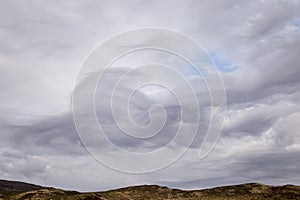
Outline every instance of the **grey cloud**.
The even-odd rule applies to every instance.
[[[55,2],[37,1],[19,2],[15,1],[1,2],[0,11],[0,90],[0,132],[1,136],[0,161],[0,177],[18,179],[70,189],[91,190],[106,189],[134,184],[151,183],[160,183],[180,188],[199,188],[227,184],[257,181],[271,184],[300,183],[298,166],[299,162],[299,105],[300,73],[298,53],[300,28],[295,22],[300,16],[299,1],[231,1],[207,1],[159,1],[143,2],[131,1],[125,4],[121,1]],[[96,45],[114,34],[130,29],[151,26],[169,28],[184,32],[204,45],[210,53],[214,53],[239,67],[233,72],[222,74],[226,89],[228,105],[228,116],[223,134],[213,152],[204,160],[198,160],[197,156],[207,125],[210,101],[203,80],[198,77],[190,77],[190,81],[201,100],[200,104],[202,115],[199,134],[188,153],[171,167],[155,173],[138,176],[118,173],[102,166],[91,158],[81,144],[76,132],[70,109],[70,97],[75,79],[82,62]],[[149,141],[136,140],[122,135],[114,124],[107,104],[103,113],[98,116],[104,124],[113,142],[123,148],[131,150],[148,151],[165,145],[170,139],[178,121],[179,108],[173,98],[151,98],[142,92],[137,92],[132,102],[133,117],[139,124],[146,124],[150,121],[147,110],[153,103],[163,103],[166,107],[169,117],[166,126],[161,135]],[[146,61],[161,61],[179,69],[185,64],[165,55],[148,59],[141,53],[136,61],[133,57],[123,61],[120,66],[127,63],[131,66]],[[99,103],[104,101],[115,82],[126,68],[116,67],[107,76],[104,92],[99,93]],[[188,71],[181,71],[188,77]],[[96,178],[90,181],[91,176]]]
[[[8,125],[5,129],[1,131],[2,139],[2,146],[8,147],[20,150],[24,153],[31,155],[44,155],[42,154],[51,155],[64,154],[73,155],[71,154],[78,155],[85,153],[85,152],[81,145],[80,141],[76,132],[74,123],[71,114],[68,114],[57,117],[44,119],[29,125]]]
[[[234,158],[229,158],[229,161],[224,159],[215,170],[213,165],[207,164],[205,169],[200,170],[201,166],[198,166],[198,171],[195,167],[193,170],[194,176],[184,180],[184,176],[172,181],[162,181],[157,183],[164,185],[168,185],[174,187],[189,189],[204,188],[208,188],[216,186],[239,184],[247,182],[259,182],[267,184],[279,185],[288,184],[298,184],[298,180],[297,175],[299,171],[297,164],[299,164],[299,160],[297,157],[298,152],[271,152],[262,154],[258,152],[247,153],[247,152]],[[214,177],[207,176],[205,175],[213,173]],[[293,163],[293,165],[287,164],[289,163]],[[184,171],[184,169],[179,171]]]

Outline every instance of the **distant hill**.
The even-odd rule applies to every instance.
[[[162,199],[160,200],[166,199],[205,200],[274,200],[300,200],[300,186],[289,185],[279,186],[270,186],[257,183],[250,183],[238,185],[219,187],[209,189],[188,191],[168,188],[168,187],[153,185],[149,185],[135,186],[101,192],[82,193],[74,191],[66,191],[58,189],[38,186],[36,185],[18,182],[0,180],[0,200],[55,200],[61,199],[68,200],[123,200]]]
[[[29,191],[42,189],[43,187],[37,185],[26,183],[15,181],[0,180],[0,193],[7,192],[25,192]]]

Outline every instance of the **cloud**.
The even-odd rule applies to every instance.
[[[98,190],[145,183],[158,183],[181,188],[200,188],[226,184],[257,181],[273,184],[282,184],[287,183],[300,184],[299,173],[299,134],[300,92],[299,44],[300,28],[295,22],[300,18],[300,5],[298,1],[233,1],[191,1],[157,1],[145,2],[131,1],[125,4],[121,1],[55,2],[37,1],[19,2],[13,1],[0,3],[0,90],[0,135],[0,174],[2,178],[17,179],[70,189],[87,190]],[[75,79],[82,63],[96,45],[115,34],[135,28],[151,26],[178,30],[190,36],[202,44],[210,53],[218,58],[238,67],[233,70],[222,74],[227,94],[227,117],[223,133],[214,151],[205,160],[198,160],[198,151],[208,125],[210,106],[210,100],[203,79],[197,75],[179,59],[162,52],[139,52],[122,59],[107,73],[96,100],[102,108],[98,115],[98,119],[109,133],[109,138],[117,145],[127,150],[145,152],[164,146],[174,137],[179,121],[180,107],[170,92],[158,87],[144,88],[134,94],[130,105],[133,120],[140,125],[147,125],[150,121],[148,110],[155,102],[166,106],[167,122],[160,134],[148,140],[135,139],[123,134],[114,123],[109,104],[110,93],[118,78],[131,67],[136,66],[144,62],[158,62],[172,66],[188,78],[200,100],[199,104],[201,113],[199,134],[190,149],[180,160],[170,167],[152,174],[134,175],[120,173],[105,167],[92,159],[81,143],[75,129],[71,111],[71,96]],[[139,73],[135,75],[146,79],[148,74]],[[131,86],[124,85],[125,90]]]

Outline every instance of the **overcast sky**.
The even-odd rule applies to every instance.
[[[281,184],[300,184],[300,63],[300,1],[296,0],[267,1],[261,0],[248,1],[226,0],[211,1],[207,0],[157,1],[41,1],[0,1],[0,164],[0,178],[25,181],[48,186],[85,191],[102,190],[140,184],[159,184],[178,188],[191,189],[249,182],[259,182],[276,185]],[[186,76],[197,93],[203,100],[199,105],[203,112],[199,134],[187,153],[171,166],[152,173],[135,175],[116,171],[98,162],[85,150],[76,132],[72,114],[71,101],[76,78],[82,65],[92,50],[105,40],[118,33],[142,27],[158,27],[176,30],[196,40],[206,49],[220,71],[223,79],[227,97],[227,114],[222,134],[213,151],[203,160],[197,159],[203,132],[207,127],[206,119],[207,94],[201,77],[195,75],[188,65],[178,58],[165,52],[139,52],[122,59],[107,74],[103,81],[105,91],[98,91],[96,100],[109,98],[105,93],[111,91],[114,84],[123,73],[131,66],[155,61],[172,66]],[[175,103],[172,95],[168,90],[155,86],[142,89],[132,97],[132,118],[139,124],[149,124],[149,116],[146,112],[153,103],[165,105],[168,119],[159,136],[147,141],[142,141],[122,136],[111,115],[99,111],[98,120],[103,122],[111,140],[120,147],[132,151],[149,151],[167,144],[180,119],[180,107]],[[139,78],[150,74],[133,74]],[[100,151],[110,151],[103,147]]]

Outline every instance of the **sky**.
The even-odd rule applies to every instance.
[[[300,0],[255,0],[251,1],[223,0],[211,1],[205,0],[125,1],[41,1],[33,0],[19,1],[15,0],[7,1],[2,0],[0,8],[0,150],[0,179],[18,180],[66,189],[73,189],[81,191],[96,191],[141,184],[156,184],[185,189],[196,189],[249,182],[258,182],[275,185],[290,184],[300,185],[300,64]],[[137,125],[144,126],[150,123],[149,110],[153,104],[165,106],[166,121],[158,135],[147,140],[140,140],[123,134],[117,126],[108,104],[111,99],[111,91],[121,76],[134,66],[150,63],[158,63],[170,66],[181,73],[195,90],[196,95],[199,99],[200,125],[194,141],[182,157],[167,167],[148,173],[135,174],[122,172],[111,168],[99,162],[87,150],[76,130],[72,108],[72,96],[77,86],[76,79],[84,63],[96,47],[109,38],[120,33],[144,27],[153,27],[174,30],[192,38],[203,46],[219,70],[226,91],[226,113],[223,130],[217,143],[209,155],[202,159],[198,157],[210,116],[209,111],[221,112],[218,106],[212,108],[209,101],[209,95],[202,76],[196,73],[190,65],[178,57],[167,52],[151,50],[139,51],[120,58],[105,75],[97,88],[95,102],[98,121],[102,123],[109,139],[117,146],[132,152],[148,152],[164,146],[173,138],[180,122],[189,128],[196,123],[193,117],[180,119],[180,110],[188,108],[180,106],[170,91],[160,86],[144,86],[132,94],[129,107],[131,118]],[[160,74],[153,72],[149,70],[128,74],[132,79],[141,80]],[[105,146],[98,145],[98,150],[112,155],[111,159],[117,162],[126,163],[126,158],[117,161],[113,150]],[[154,160],[158,164],[166,159],[163,154]],[[184,95],[185,89],[178,83],[175,88]],[[163,77],[171,82],[174,77],[166,72]],[[183,147],[178,141],[171,147],[175,150]],[[118,103],[122,104],[123,93],[118,93],[117,98],[121,99]],[[122,88],[126,91],[132,85],[124,84]],[[191,102],[191,96],[185,95],[187,102]],[[151,110],[154,116],[161,110]],[[120,110],[127,109],[126,105],[120,105]],[[127,118],[121,115],[121,122]]]

